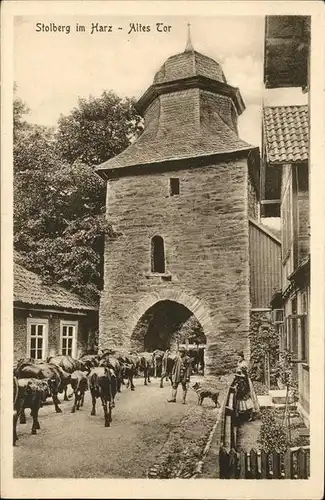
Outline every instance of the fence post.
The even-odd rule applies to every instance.
[[[298,475],[299,479],[305,479],[307,478],[306,471],[306,454],[304,449],[300,448],[297,453],[298,457]]]
[[[239,478],[241,479],[245,479],[246,477],[246,471],[245,456],[245,452],[241,450],[240,453],[240,471]]]
[[[285,451],[284,458],[285,479],[291,479],[291,450],[289,449]]]
[[[262,479],[266,479],[268,477],[267,474],[268,467],[267,464],[267,454],[263,448],[261,451],[261,477]]]
[[[257,454],[255,450],[256,449],[252,449],[250,454],[251,460],[251,477],[255,479],[256,479],[258,475],[257,470]]]
[[[257,452],[257,470],[258,478],[259,480],[262,476],[262,465],[261,452],[259,449]]]
[[[247,451],[246,454],[246,478],[250,479],[252,478],[251,463],[251,455],[250,451]]]
[[[236,468],[237,456],[236,451],[232,448],[229,453],[229,478],[235,478],[236,476]]]
[[[220,479],[226,479],[228,478],[229,466],[229,456],[224,446],[221,446],[219,450],[219,455],[220,475]]]
[[[280,453],[276,452],[273,452],[273,478],[275,479],[279,479],[280,477]]]
[[[270,451],[267,455],[267,478],[270,479],[274,479],[274,468],[273,457],[273,453],[271,452]]]
[[[298,458],[297,453],[296,451],[292,451],[291,454],[292,473],[292,479],[298,479]]]

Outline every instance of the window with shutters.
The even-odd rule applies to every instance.
[[[78,323],[77,321],[73,322],[62,321],[60,322],[61,340],[61,355],[68,355],[72,357],[76,357],[77,345],[77,331]]]
[[[27,357],[34,360],[39,360],[46,359],[47,355],[48,335],[48,320],[44,319],[28,318],[27,321]]]

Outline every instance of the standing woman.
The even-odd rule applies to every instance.
[[[259,406],[257,397],[251,380],[248,374],[248,365],[244,357],[244,353],[242,351],[237,355],[239,356],[237,368],[235,376],[234,384],[236,387],[236,409],[238,417],[248,417],[248,421],[253,421],[253,416],[259,413]]]

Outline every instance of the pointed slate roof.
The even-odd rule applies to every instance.
[[[264,139],[266,151],[266,159],[268,164],[274,164],[303,162],[308,161],[309,139],[309,129],[308,106],[284,106],[268,107],[264,108],[263,124],[264,132]]]
[[[239,138],[237,130],[237,117],[245,108],[239,89],[231,86],[227,82],[220,65],[212,59],[195,51],[189,38],[184,52],[169,57],[155,75],[153,83],[138,101],[137,106],[139,113],[143,115],[145,120],[144,130],[141,136],[120,154],[95,168],[98,173],[104,172],[108,176],[122,168],[147,165],[207,156],[249,151],[255,148]]]

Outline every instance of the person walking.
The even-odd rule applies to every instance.
[[[177,390],[180,383],[182,385],[183,393],[183,404],[186,404],[186,398],[190,380],[191,372],[191,365],[190,358],[187,356],[185,347],[180,347],[177,357],[175,358],[174,365],[172,373],[172,394],[171,398],[166,401],[172,403],[176,403]]]

